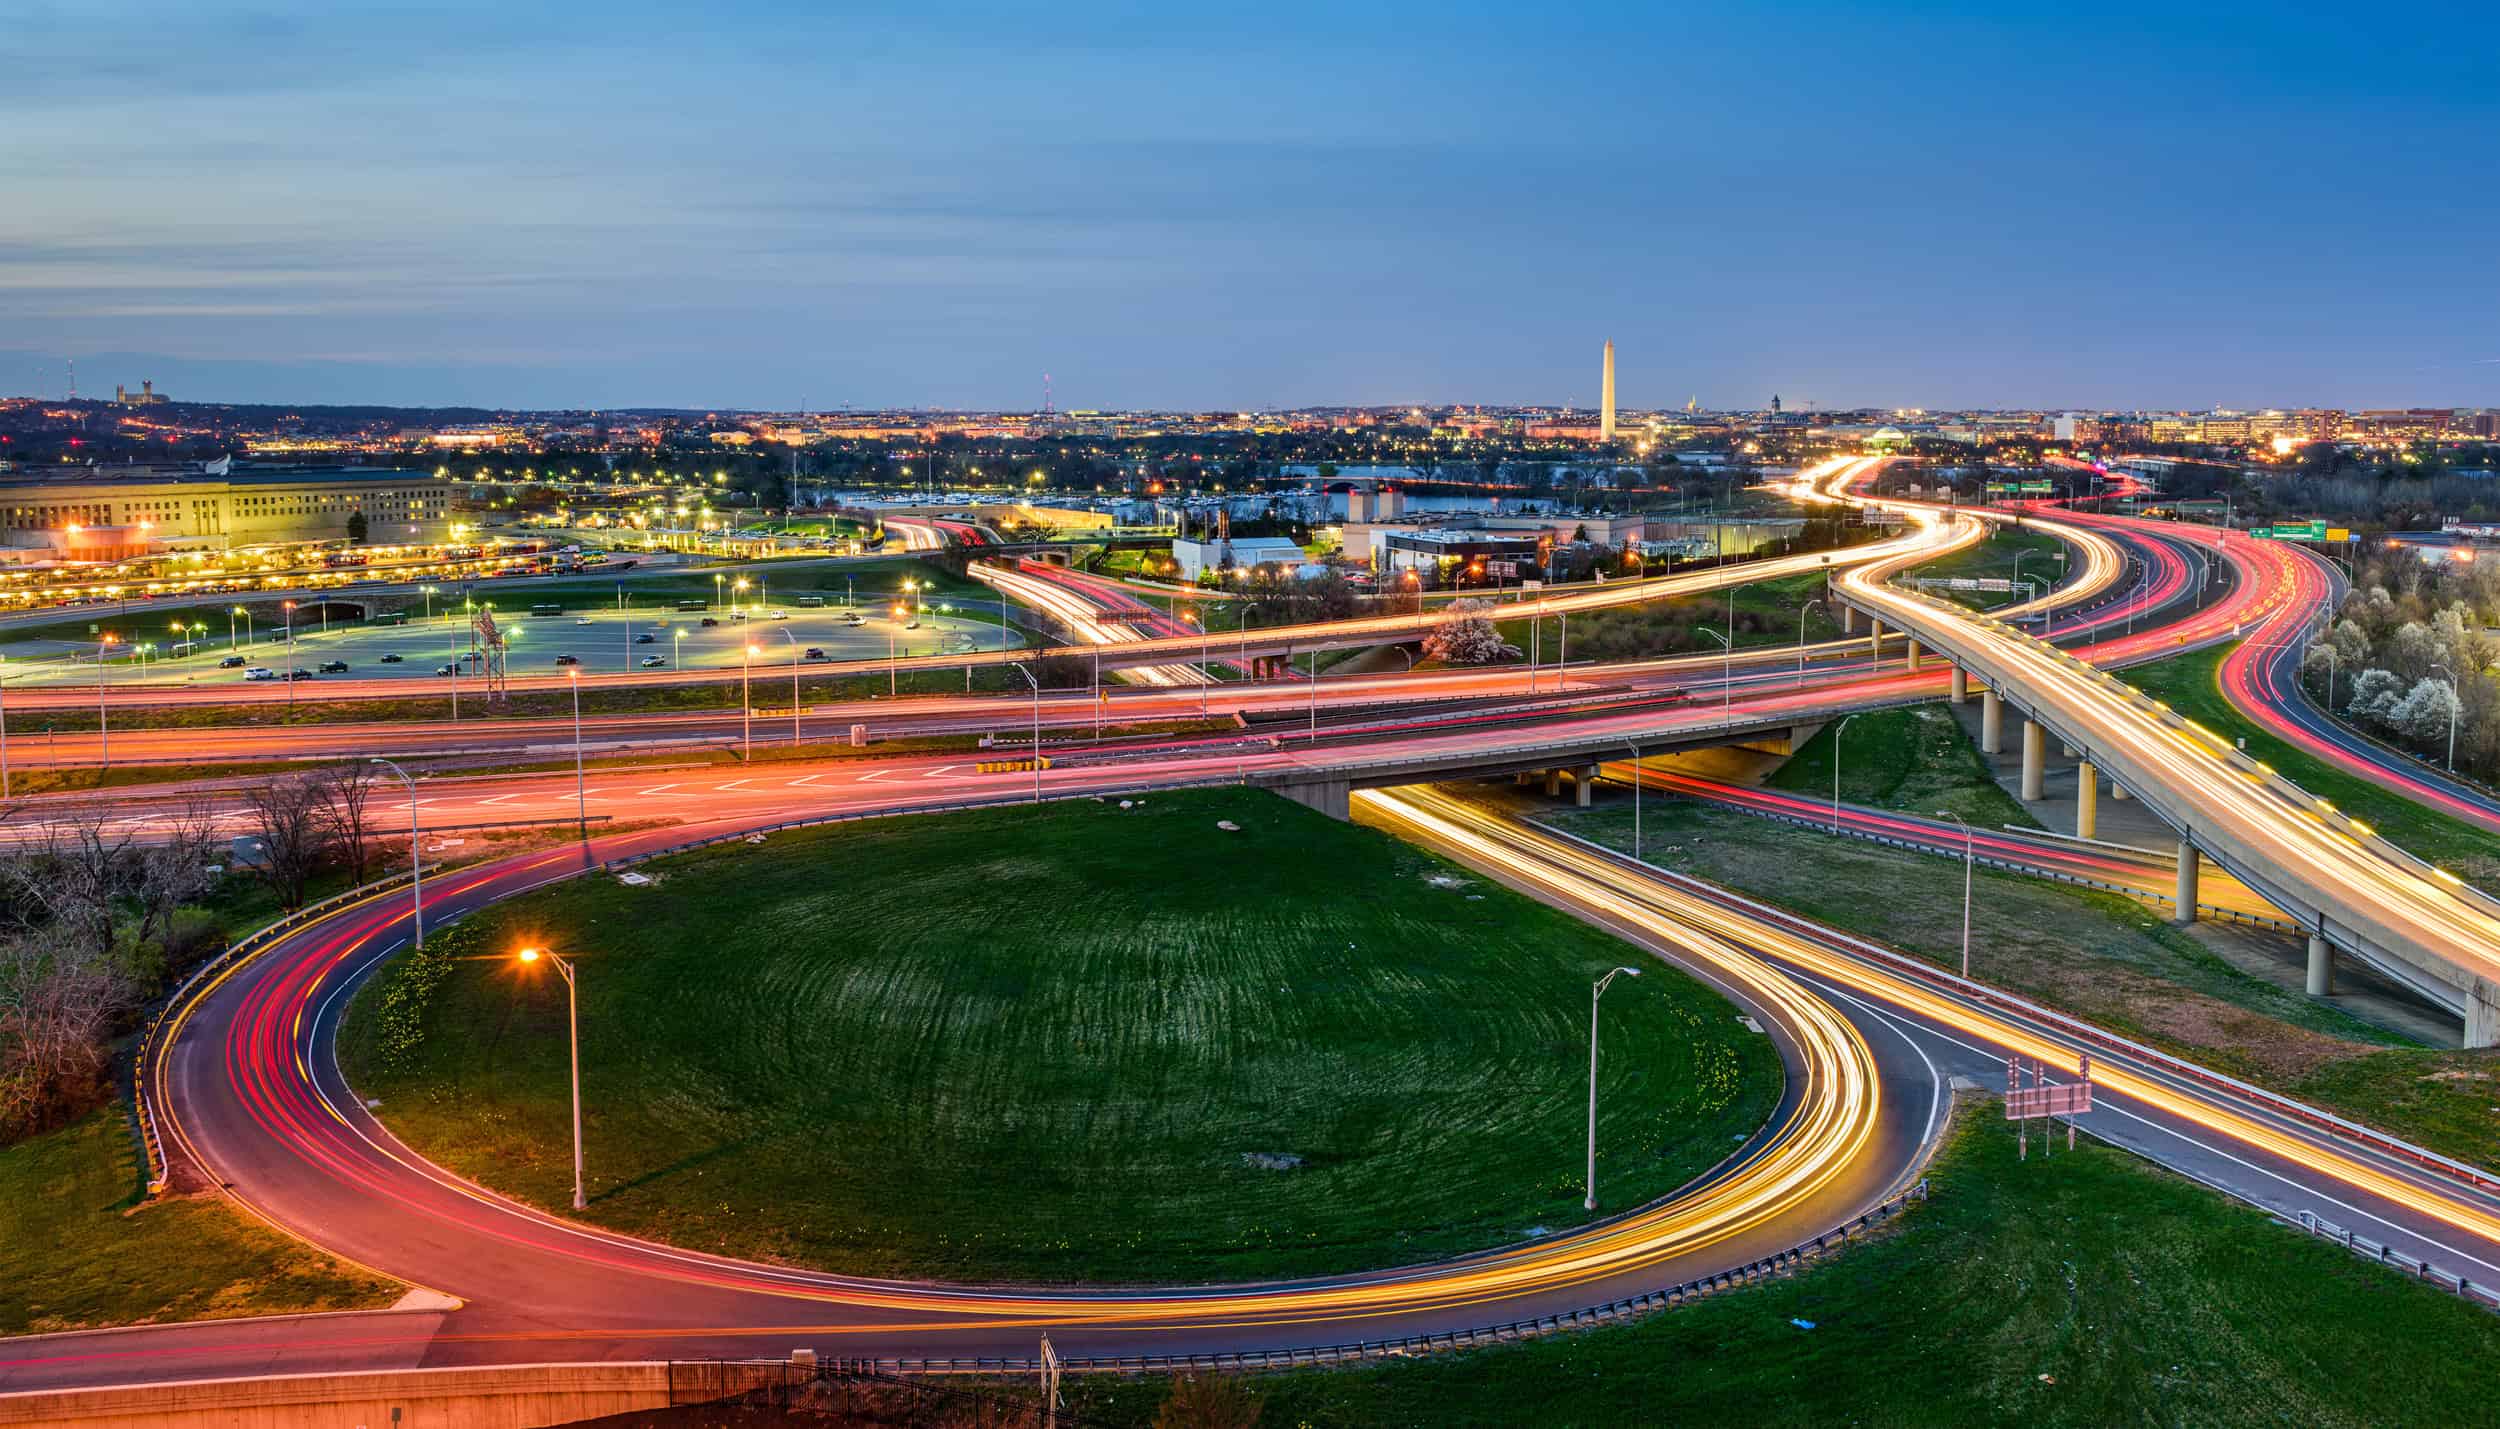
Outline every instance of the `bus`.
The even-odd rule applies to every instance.
[[[534,603],[529,610],[532,617],[546,617],[561,616],[564,612],[564,607],[557,603]]]
[[[708,601],[703,599],[684,599],[675,602],[674,609],[680,612],[699,612],[708,609]]]

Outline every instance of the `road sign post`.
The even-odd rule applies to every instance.
[[[2047,1082],[2045,1065],[2038,1061],[2017,1056],[2007,1059],[2006,1117],[2018,1125],[2018,1156],[2027,1160],[2027,1121],[2031,1116],[2066,1117],[2069,1149],[2074,1145],[2074,1117],[2092,1110],[2091,1062],[2087,1051],[2079,1057],[2079,1081],[2054,1085]],[[2049,1145],[2044,1139],[2044,1155]]]

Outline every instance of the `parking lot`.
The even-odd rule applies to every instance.
[[[578,610],[543,616],[496,610],[506,642],[511,673],[552,673],[568,656],[586,673],[612,674],[643,669],[736,668],[750,644],[756,666],[787,666],[794,652],[821,651],[830,662],[998,649],[1018,642],[1014,633],[988,621],[927,609],[914,619],[893,619],[882,605],[862,605],[853,626],[837,602],[824,607],[773,606],[735,612],[722,608],[693,612]],[[299,623],[294,629],[291,662],[285,630],[259,626],[230,643],[224,630],[201,637],[190,654],[175,656],[172,637],[157,638],[155,651],[137,652],[127,642],[114,645],[107,679],[244,684],[250,666],[285,674],[290,665],[327,679],[434,678],[470,646],[470,626],[465,614],[439,614],[397,625]],[[36,640],[0,646],[8,683],[16,686],[93,682],[97,677],[94,645]],[[240,657],[241,668],[221,663]]]

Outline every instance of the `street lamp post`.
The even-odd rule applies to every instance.
[[[368,762],[385,766],[400,779],[407,791],[411,828],[411,849],[413,947],[422,952],[424,927],[423,920],[421,852],[417,803],[413,781],[400,766],[388,758],[372,757]]]
[[[579,696],[579,667],[567,667],[572,703],[577,781],[577,824],[580,840],[587,842],[586,815],[586,785],[584,776],[582,735]]]
[[[1834,832],[1838,832],[1841,827],[1840,798],[1842,738],[1847,726],[1857,716],[1853,714],[1842,719],[1834,729],[1833,759],[1834,763],[1832,814]]]
[[[1962,827],[1965,834],[1965,902],[1962,924],[1961,974],[1966,980],[1970,974],[1971,922],[1973,887],[1973,871],[1975,863],[1975,832],[1970,824],[1960,816],[1950,811],[1938,810],[1937,817],[1951,820]]]
[[[742,726],[744,746],[744,762],[752,763],[752,704],[749,685],[752,657],[760,651],[751,641],[742,646],[741,684]]]
[[[1591,1033],[1588,1096],[1587,1152],[1584,1209],[1594,1211],[1597,1205],[1594,1189],[1594,1178],[1596,1147],[1596,1111],[1598,1052],[1598,1005],[1604,991],[1618,975],[1640,976],[1639,969],[1620,965],[1601,977],[1593,986],[1591,1008]]]
[[[1642,862],[1641,801],[1643,778],[1640,747],[1635,743],[1629,746],[1632,754],[1632,783],[1634,795],[1634,844],[1633,855],[1636,862]]]
[[[1820,598],[1808,600],[1800,610],[1796,681],[1798,688],[1802,687],[1805,668],[1805,632],[1807,615],[1814,609],[1824,604]]]
[[[802,744],[800,705],[800,649],[787,626],[779,626],[779,630],[790,644],[791,662],[793,743],[794,751]]]
[[[98,672],[99,738],[101,767],[109,770],[109,714],[106,703],[106,683],[108,671],[107,655],[110,647],[119,638],[107,631],[100,638],[98,644]]]
[[[899,625],[906,609],[898,603],[889,610],[889,697],[894,698],[899,696],[899,658],[897,644]]]
[[[1040,688],[1037,679],[1022,662],[1010,662],[1012,667],[1026,678],[1033,692],[1031,759],[1034,787],[1034,801],[1038,804],[1042,798],[1039,705]]]
[[[571,964],[551,951],[539,948],[523,948],[518,953],[519,960],[526,964],[544,960],[552,964],[566,981],[568,997],[568,1038],[571,1066],[572,1114],[574,1165],[575,1172],[572,1205],[575,1210],[584,1209],[586,1204],[583,1187],[583,1164],[578,1033],[578,1006],[576,972]]]
[[[1699,632],[1720,640],[1723,646],[1723,707],[1732,707],[1732,633],[1724,635],[1709,627],[1694,627]]]
[[[2452,775],[2455,770],[2455,749],[2459,715],[2462,707],[2462,694],[2455,671],[2444,664],[2435,663],[2431,669],[2447,673],[2451,691],[2451,716],[2446,768]]]

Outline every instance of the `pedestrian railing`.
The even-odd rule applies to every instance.
[[[2359,1259],[2390,1268],[2408,1276],[2437,1287],[2488,1310],[2500,1310],[2500,1282],[2474,1282],[2462,1274],[2441,1270],[2425,1259],[2408,1256],[2385,1243],[2371,1240],[2305,1211],[2294,1221],[2285,1221],[2317,1239],[2339,1245]]]

